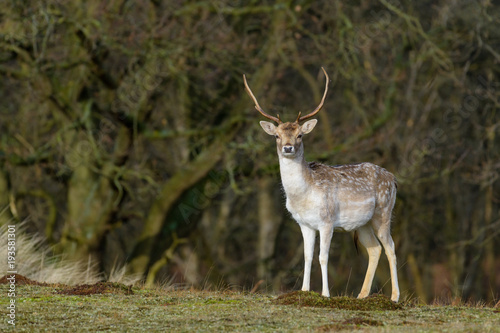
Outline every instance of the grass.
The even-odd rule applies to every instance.
[[[500,309],[482,306],[419,306],[407,304],[394,304],[385,296],[377,295],[361,300],[345,297],[324,298],[313,292],[293,292],[279,296],[229,291],[200,291],[134,288],[117,283],[98,283],[93,285],[72,286],[60,285],[38,285],[34,284],[16,285],[16,331],[171,331],[176,332],[217,331],[315,331],[320,332],[362,330],[368,332],[415,332],[500,332]],[[7,322],[8,284],[0,284],[0,330],[5,331],[9,326]]]
[[[294,291],[277,297],[276,303],[278,304],[329,308],[343,310],[373,311],[392,310],[400,310],[405,307],[401,304],[392,302],[387,296],[379,295],[372,295],[364,299],[358,299],[350,297],[334,297],[326,298],[315,292]]]

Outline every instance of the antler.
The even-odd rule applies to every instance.
[[[246,90],[249,95],[253,100],[255,104],[255,108],[265,117],[276,122],[276,123],[281,124],[282,122],[279,118],[279,115],[277,115],[278,117],[274,117],[269,115],[263,111],[263,110],[260,106],[256,98],[252,92],[247,82],[246,77],[247,76],[243,75],[244,82]]]
[[[300,111],[296,121],[294,122],[298,123],[301,121],[302,121],[314,116],[315,115],[320,111],[323,106],[328,90],[328,87],[329,79],[328,75],[323,67],[321,67],[325,75],[326,81],[324,94],[322,99],[320,103],[316,109],[312,112],[306,115],[301,117],[301,115]]]

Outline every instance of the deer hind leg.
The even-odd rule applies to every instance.
[[[362,288],[357,298],[364,298],[368,296],[370,292],[375,272],[378,265],[379,260],[381,253],[382,248],[379,242],[375,236],[373,229],[371,225],[366,225],[357,230],[360,243],[366,248],[368,255],[369,260],[367,270]]]
[[[375,233],[380,242],[383,246],[387,257],[389,262],[391,277],[392,292],[391,296],[391,300],[395,302],[399,300],[400,293],[398,284],[397,269],[397,261],[395,251],[395,246],[390,231],[390,224],[391,216],[390,212],[387,214],[382,213],[380,219],[373,220],[373,224],[375,231]]]
[[[321,268],[322,276],[322,296],[328,297],[330,296],[328,282],[328,264],[329,252],[331,241],[333,234],[333,226],[327,225],[319,230],[320,234],[320,249],[319,260]]]
[[[304,225],[299,224],[302,232],[304,243],[304,258],[305,262],[304,269],[304,276],[303,280],[302,291],[310,291],[310,280],[311,268],[314,251],[315,239],[316,235],[316,231]]]

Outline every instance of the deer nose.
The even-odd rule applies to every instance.
[[[290,145],[291,146],[286,145],[284,146],[283,147],[283,151],[285,154],[289,154],[294,153],[294,147]]]

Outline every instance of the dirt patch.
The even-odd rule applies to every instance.
[[[29,285],[46,286],[50,286],[50,285],[46,283],[42,283],[34,280],[32,280],[22,275],[18,274],[7,274],[9,275],[4,275],[0,280],[0,284],[10,284],[11,282],[10,278],[13,276],[15,277],[15,284],[18,285]]]
[[[61,290],[56,291],[56,294],[75,295],[109,294],[116,294],[129,295],[133,294],[132,286],[128,286],[119,283],[105,282],[100,282],[93,284],[86,284],[74,286],[70,286],[59,284],[52,284],[39,282],[28,278],[19,274],[9,274],[0,278],[0,284],[11,284],[11,277],[14,276],[16,285],[31,285],[47,287],[54,287]]]
[[[275,301],[277,304],[288,305],[308,306],[313,307],[322,307],[347,310],[367,311],[386,310],[400,310],[404,308],[401,304],[392,302],[387,296],[381,295],[373,295],[363,299],[358,299],[347,297],[324,297],[315,292],[294,291],[280,296]]]
[[[85,284],[72,287],[68,287],[61,290],[57,292],[57,294],[74,295],[82,295],[105,294],[114,294],[133,295],[132,286],[127,286],[119,283],[105,282],[99,282],[94,284]]]

